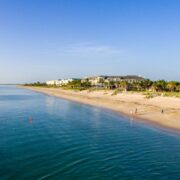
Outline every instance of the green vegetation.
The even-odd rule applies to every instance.
[[[27,83],[23,85],[26,86],[31,86],[44,87],[48,87],[46,83],[42,82],[44,83],[42,83],[38,81],[39,82],[31,83]]]
[[[122,92],[123,91],[117,89],[111,94],[112,96],[117,95],[117,94]]]
[[[167,92],[163,91],[161,92],[143,92],[143,96],[144,94],[146,99],[147,97],[147,99],[159,96],[166,97],[175,97],[180,98],[180,92]]]
[[[100,80],[99,84],[96,86],[91,85],[91,83],[87,80],[88,81],[83,81],[79,79],[72,81],[65,85],[61,86],[61,88],[68,89],[72,89],[80,91],[83,90],[87,90],[90,92],[94,90],[101,89],[110,89],[115,90],[112,94],[112,95],[116,95],[121,92],[123,91],[140,92],[144,94],[146,98],[152,98],[158,96],[162,96],[169,97],[167,96],[179,97],[180,99],[180,82],[174,81],[169,81],[169,82],[162,80],[156,81],[152,81],[148,79],[141,81],[135,81],[131,82],[123,81],[119,81],[113,82],[115,81],[106,82],[102,80]],[[25,84],[25,86],[50,87],[54,87],[58,88],[58,86],[54,85],[49,86],[45,83],[35,82],[37,83]]]
[[[77,79],[78,80],[73,80],[73,81],[68,83],[67,85],[63,85],[62,87],[66,89],[70,89],[83,90],[89,89],[91,86],[90,82],[81,82],[81,80]]]

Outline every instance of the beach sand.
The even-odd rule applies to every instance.
[[[30,87],[24,87],[26,88],[54,96],[70,100],[86,104],[100,107],[107,108],[125,115],[129,117],[133,116],[137,120],[142,120],[146,122],[152,123],[159,126],[164,128],[173,129],[180,132],[180,99],[173,97],[160,97],[160,96],[148,99],[143,95],[139,93],[135,93],[129,92],[119,93],[116,95],[112,95],[114,91],[110,90],[100,90],[90,91],[86,90],[82,91],[69,90],[65,90],[61,88],[52,88]],[[135,114],[136,107],[138,112]],[[161,113],[162,108],[164,111],[164,113]]]

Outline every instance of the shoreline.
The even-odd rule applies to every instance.
[[[81,91],[70,90],[66,90],[59,88],[32,87],[18,86],[19,87],[32,90],[38,92],[48,95],[76,102],[107,109],[111,110],[125,117],[132,118],[136,121],[146,122],[146,124],[150,124],[161,129],[165,129],[169,131],[174,131],[179,133],[180,129],[180,101],[178,98],[166,97],[156,97],[151,99],[147,99],[142,95],[138,93],[120,93],[116,95],[112,95],[113,91],[109,90],[96,90],[91,92],[87,90]],[[161,112],[162,107],[164,109],[164,113],[162,115]],[[134,113],[137,107],[137,114]]]

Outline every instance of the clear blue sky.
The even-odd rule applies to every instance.
[[[153,79],[180,80],[180,0],[0,0],[0,83],[20,83],[36,81],[43,81],[53,79],[71,77],[79,77],[103,74],[112,75],[138,74]]]

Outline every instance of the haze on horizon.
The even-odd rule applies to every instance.
[[[52,1],[44,0],[2,0],[0,3],[0,83],[21,83],[39,81],[43,81],[53,79],[71,77],[82,77],[92,75],[124,75],[128,74],[139,75],[155,80],[156,79],[175,80],[180,81],[180,73],[179,69],[180,65],[180,1],[176,0],[149,0],[145,1],[139,0],[94,0],[90,1],[78,0],[56,0]]]

